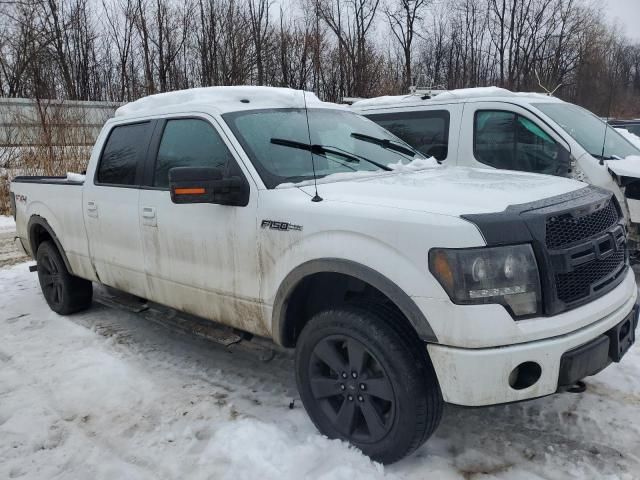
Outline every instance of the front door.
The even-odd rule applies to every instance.
[[[255,186],[236,160],[212,116],[195,116],[160,119],[154,135],[145,175],[144,186],[140,193],[139,213],[145,256],[145,264],[151,299],[174,308],[262,335],[269,333],[263,321],[262,305],[259,301],[258,257],[256,243],[256,223],[257,195]],[[187,166],[212,167],[221,169],[225,175],[248,177],[252,192],[246,206],[233,206],[213,204],[172,204],[169,189],[168,173],[171,168]]]
[[[465,104],[461,138],[462,140],[459,151],[459,165],[496,168],[562,176],[569,176],[571,167],[569,146],[539,119],[523,108],[516,105],[497,102],[478,102]]]
[[[95,178],[86,180],[83,192],[83,210],[91,257],[99,281],[105,284],[143,297],[147,296],[147,284],[141,234],[138,215],[139,189],[144,167],[144,162],[152,132],[154,122],[147,121],[131,124],[116,125],[110,131],[96,168]]]

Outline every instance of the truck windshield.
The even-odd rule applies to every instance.
[[[629,142],[613,128],[588,111],[575,105],[564,103],[536,103],[532,104],[552,119],[559,125],[590,154],[596,158],[613,159],[636,155],[640,155],[640,151]],[[605,140],[605,125],[607,129],[605,147],[603,156],[603,144]]]
[[[337,173],[358,172],[381,172],[388,170],[387,165],[401,162],[405,164],[416,158],[425,158],[398,138],[373,122],[352,112],[328,109],[308,109],[312,147],[300,148],[310,144],[305,109],[269,109],[226,113],[222,116],[241,144],[268,188],[274,188],[281,183],[295,183],[313,178],[312,153],[318,178]]]

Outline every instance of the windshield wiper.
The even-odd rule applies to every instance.
[[[314,154],[323,155],[327,154],[327,153],[339,156],[343,158],[348,162],[354,163],[358,163],[363,160],[385,171],[389,171],[392,169],[387,166],[364,157],[345,152],[333,147],[316,144],[311,144],[290,140],[278,138],[271,138],[270,141],[273,144],[293,148],[309,151]]]
[[[351,137],[360,140],[378,145],[386,149],[393,150],[402,153],[411,157],[415,157],[416,152],[409,148],[389,139],[378,138],[376,137],[360,133],[354,133],[351,133]]]
[[[622,158],[616,155],[604,156],[600,154],[590,154],[594,157],[600,160],[619,160]]]

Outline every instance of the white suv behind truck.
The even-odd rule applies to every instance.
[[[449,165],[515,170],[574,178],[610,190],[615,194],[627,220],[631,250],[635,253],[640,246],[640,150],[626,139],[614,128],[583,108],[551,96],[534,93],[518,93],[495,87],[488,87],[384,97],[362,100],[353,104],[353,109],[378,123],[424,154]]]
[[[427,160],[378,125],[354,113],[291,89],[216,87],[154,95],[124,106],[104,126],[93,151],[85,178],[19,177],[10,185],[20,245],[37,260],[37,270],[44,297],[55,313],[71,314],[91,306],[93,281],[296,348],[296,377],[303,404],[321,433],[350,442],[378,461],[394,462],[418,448],[437,428],[445,401],[470,407],[518,401],[551,394],[618,361],[631,346],[638,320],[636,283],[628,259],[622,211],[616,198],[608,191],[565,178],[522,173],[440,166]]]

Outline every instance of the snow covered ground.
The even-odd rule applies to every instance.
[[[38,288],[36,275],[28,272],[26,263],[0,269],[0,478],[49,479],[350,479],[402,478],[407,479],[528,479],[601,478],[630,480],[640,478],[640,348],[636,345],[621,363],[588,380],[588,391],[583,394],[562,394],[523,403],[472,410],[448,406],[442,423],[435,436],[412,456],[396,464],[383,468],[344,443],[328,440],[317,433],[300,404],[295,388],[292,357],[281,352],[269,361],[262,361],[254,349],[240,345],[227,347],[150,322],[143,315],[104,306],[96,302],[90,311],[64,318],[49,311]]]
[[[0,215],[0,232],[8,232],[15,231],[16,226],[13,217],[9,216]]]
[[[12,217],[0,215],[0,268],[6,266],[15,264],[26,260],[26,257],[22,256],[14,243],[15,229],[15,223]]]

